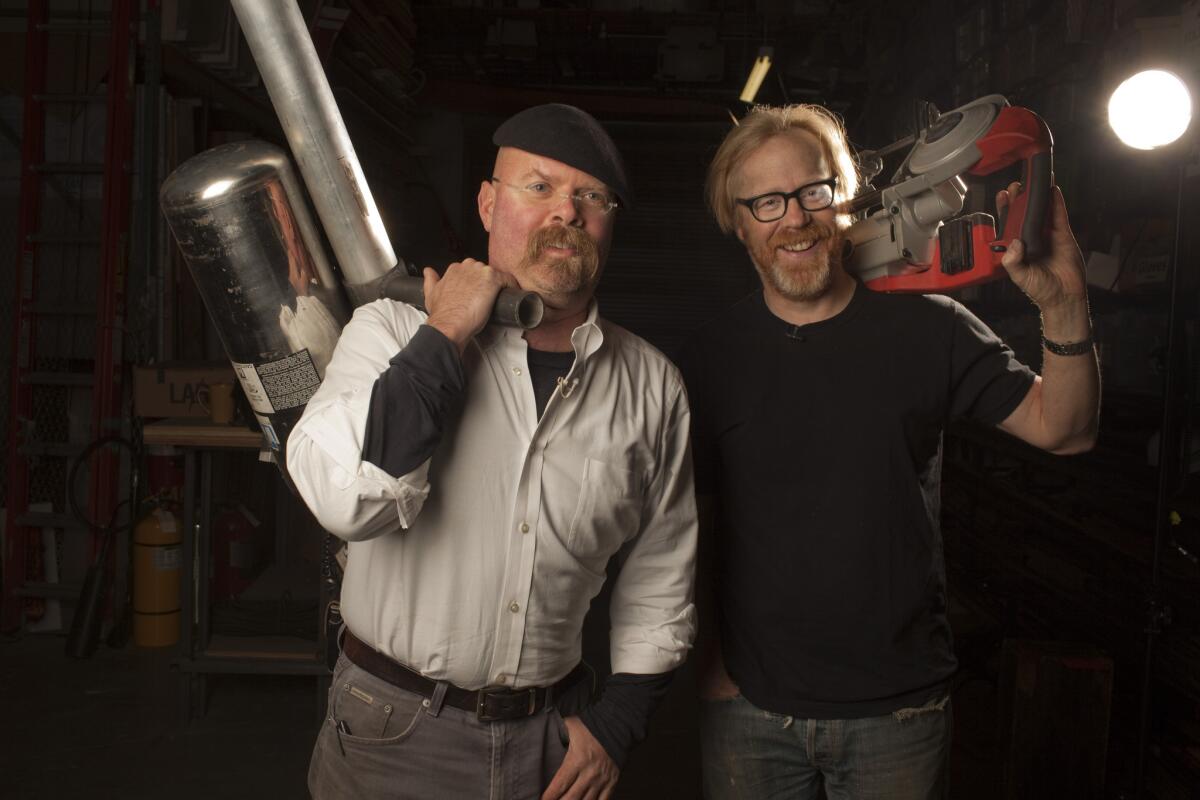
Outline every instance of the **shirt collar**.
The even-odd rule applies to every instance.
[[[597,351],[602,345],[604,336],[597,302],[594,297],[590,302],[585,320],[572,331],[571,338],[572,345],[579,359],[585,360]],[[502,341],[520,340],[523,347],[523,332],[519,327],[489,324],[475,338],[480,347],[486,350],[499,346]]]
[[[571,342],[580,361],[585,360],[598,350],[603,343],[603,331],[599,323],[598,304],[594,297],[589,304],[588,314],[582,323],[572,331]]]

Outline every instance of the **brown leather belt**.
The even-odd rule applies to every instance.
[[[466,690],[448,683],[443,703],[474,713],[482,721],[493,721],[515,719],[532,715],[552,704],[555,698],[572,686],[588,671],[582,662],[563,678],[551,686],[515,690],[502,687],[489,687],[478,690]],[[423,676],[375,650],[357,638],[347,629],[344,634],[342,649],[347,658],[359,667],[378,678],[399,688],[429,697],[433,696],[437,682]]]

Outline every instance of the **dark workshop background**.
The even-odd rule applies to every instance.
[[[1200,494],[1197,482],[1197,124],[1182,145],[1155,153],[1125,149],[1106,125],[1106,99],[1119,80],[1144,65],[1167,66],[1195,81],[1200,69],[1200,4],[1146,0],[935,0],[919,3],[805,0],[302,0],[322,58],[398,255],[428,266],[487,253],[473,199],[494,158],[489,135],[505,116],[537,102],[570,101],[603,119],[627,158],[640,203],[621,219],[599,299],[603,313],[672,354],[688,332],[755,287],[756,279],[737,241],[719,236],[701,201],[705,165],[742,105],[737,96],[760,46],[772,46],[774,62],[758,100],[823,103],[843,115],[855,147],[872,150],[910,134],[932,105],[944,111],[991,92],[1043,115],[1054,134],[1056,174],[1089,268],[1090,295],[1104,378],[1102,429],[1094,453],[1057,459],[979,426],[957,425],[946,438],[942,516],[960,672],[954,682],[953,798],[1200,798]],[[206,413],[189,393],[230,364],[156,206],[157,186],[178,164],[208,147],[253,136],[287,146],[236,23],[225,0],[56,0],[47,4],[0,0],[0,310],[1,410],[9,434],[0,470],[7,504],[0,649],[0,796],[16,798],[303,797],[306,764],[322,711],[321,532],[253,447],[217,450],[145,444],[158,418]],[[185,462],[211,477],[197,564],[211,577],[187,591],[202,623],[188,646],[139,647],[133,638],[132,588],[140,576],[131,529],[152,512],[182,515]],[[644,745],[628,761],[617,797],[694,799],[700,796],[692,676],[685,666]],[[1040,365],[1037,312],[1006,280],[959,293],[1034,368]],[[100,646],[83,659],[64,654],[82,582],[101,542],[94,527],[113,529]],[[585,632],[588,660],[608,663],[603,594]],[[1160,496],[1158,456],[1169,366],[1176,412]],[[1179,214],[1177,341],[1168,352],[1169,266]],[[971,209],[983,209],[996,180],[972,184]],[[1156,512],[1173,519],[1158,540],[1159,580],[1153,580]],[[49,5],[47,26],[29,23],[30,10]],[[107,431],[129,443],[90,446]],[[107,506],[88,505],[89,492],[108,492]]]

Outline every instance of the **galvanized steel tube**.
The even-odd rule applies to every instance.
[[[352,302],[356,305],[376,298],[360,287],[373,286],[397,261],[296,0],[230,0],[267,89],[344,278]]]

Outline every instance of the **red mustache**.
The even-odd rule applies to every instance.
[[[771,237],[768,243],[770,247],[777,248],[811,240],[818,243],[825,240],[834,238],[835,231],[831,228],[811,222],[800,228],[791,228],[779,231]]]

